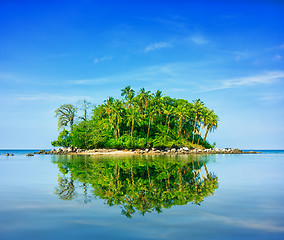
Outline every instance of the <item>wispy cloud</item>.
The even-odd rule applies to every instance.
[[[284,49],[284,43],[283,43],[277,46],[273,46],[265,48],[265,50],[271,51],[270,50]]]
[[[88,100],[90,99],[89,97],[81,96],[65,96],[61,95],[45,94],[31,94],[27,95],[18,95],[15,97],[17,100],[24,101],[65,101],[72,102],[77,101],[83,98]]]
[[[284,96],[282,95],[269,95],[271,96],[266,96],[258,98],[259,100],[267,103],[276,103],[284,100]]]
[[[282,56],[278,54],[276,54],[272,59],[275,61],[280,61],[282,58]]]
[[[153,43],[147,46],[144,50],[147,54],[147,52],[159,49],[171,47],[172,45],[168,42],[156,42],[158,43]]]
[[[94,61],[95,65],[96,64],[100,62],[107,61],[109,61],[113,59],[113,56],[109,55],[111,56],[106,56],[108,55],[104,56],[100,58],[95,58]]]
[[[259,75],[252,76],[248,77],[237,78],[224,80],[218,82],[216,86],[202,90],[201,92],[212,91],[226,89],[236,88],[240,87],[256,85],[261,84],[270,84],[282,78],[284,78],[284,72],[282,71],[279,71],[275,72],[269,72]]]
[[[198,45],[204,45],[209,43],[209,42],[204,36],[200,35],[194,35],[190,37],[190,40],[194,43]]]
[[[250,229],[256,229],[262,231],[274,232],[283,233],[284,231],[284,226],[277,226],[274,222],[270,221],[266,221],[251,219],[252,220],[245,219],[241,219],[233,218],[225,216],[216,215],[210,214],[210,216],[214,218],[218,221],[220,221],[228,225],[232,225],[236,227],[238,227]]]

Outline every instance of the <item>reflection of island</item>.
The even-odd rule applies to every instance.
[[[69,158],[69,160],[59,158],[54,161],[58,166],[61,173],[58,179],[59,186],[56,189],[56,193],[61,199],[70,200],[76,196],[79,191],[83,191],[84,201],[90,201],[91,197],[89,191],[95,197],[105,200],[109,206],[120,205],[124,208],[121,213],[129,217],[136,211],[143,214],[154,211],[161,212],[163,208],[169,208],[175,205],[184,205],[190,202],[196,204],[200,204],[206,196],[213,195],[218,186],[218,178],[207,170],[206,164],[203,162],[187,160],[175,160],[168,158],[154,158],[150,159],[136,158],[120,158],[110,159],[106,158],[96,159],[89,159]]]

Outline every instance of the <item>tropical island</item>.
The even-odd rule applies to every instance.
[[[92,106],[90,102],[82,100],[80,106],[75,106],[72,104],[64,104],[54,111],[58,120],[58,127],[60,131],[58,139],[52,142],[52,146],[65,147],[71,147],[88,150],[93,149],[140,149],[153,148],[157,149],[174,148],[199,149],[212,149],[216,144],[210,144],[207,140],[208,133],[214,131],[218,126],[219,119],[214,110],[208,109],[200,99],[195,99],[192,103],[184,99],[177,99],[166,96],[158,89],[154,94],[142,88],[136,93],[130,86],[126,86],[121,92],[122,99],[116,99],[112,97],[108,97],[101,105],[94,106],[92,110],[92,117],[88,119],[88,112]],[[77,113],[80,109],[82,113],[81,116]]]

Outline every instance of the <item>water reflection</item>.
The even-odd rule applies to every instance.
[[[85,203],[89,202],[94,198],[99,198],[104,200],[109,206],[118,205],[122,206],[122,214],[130,218],[136,211],[143,215],[148,212],[160,212],[175,205],[184,205],[191,202],[191,203],[200,205],[204,198],[213,194],[218,187],[218,178],[212,173],[208,171],[206,161],[194,160],[189,158],[183,159],[177,158],[146,156],[148,157],[98,158],[63,156],[62,157],[56,156],[52,161],[57,164],[60,171],[58,182],[55,192],[62,200],[71,200],[75,198],[82,198]]]

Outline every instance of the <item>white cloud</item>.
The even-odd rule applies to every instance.
[[[144,50],[146,53],[150,51],[152,51],[158,49],[171,47],[171,44],[167,42],[156,42],[158,43],[154,43],[147,46]]]
[[[241,57],[239,55],[238,56],[237,55],[235,59],[237,63],[239,60],[240,62]]]
[[[276,81],[281,78],[284,78],[284,73],[283,71],[280,71],[276,72],[268,72],[261,75],[257,75],[248,77],[237,78],[224,80],[219,82],[218,86],[214,86],[214,87],[203,90],[202,92],[209,91],[228,89],[246,86],[250,86],[260,84],[270,84]]]
[[[204,45],[208,43],[209,41],[207,39],[206,40],[204,36],[200,35],[194,35],[190,37],[190,40],[196,44],[199,45]]]
[[[268,96],[265,96],[258,99],[260,100],[267,103],[276,103],[282,101],[283,101],[284,97],[284,96],[280,95],[272,95]]]
[[[282,56],[277,54],[272,58],[274,61],[280,61],[282,58]]]
[[[261,231],[276,232],[284,232],[284,227],[275,225],[275,223],[271,221],[266,221],[251,219],[252,220],[246,219],[240,219],[224,216],[222,216],[210,214],[210,216],[214,218],[218,221],[225,223],[223,224],[232,225],[238,227],[250,229],[256,229]]]
[[[28,95],[17,95],[16,98],[17,100],[24,101],[70,101],[76,101],[83,98],[89,100],[89,98],[84,96],[64,96],[60,95],[44,94],[32,94]]]
[[[109,61],[113,59],[113,56],[106,56],[99,58],[95,58],[94,61],[95,64],[100,63],[98,62]]]

